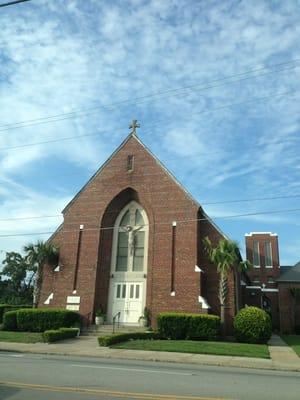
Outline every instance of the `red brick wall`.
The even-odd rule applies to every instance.
[[[63,227],[57,239],[61,244],[60,257],[61,271],[54,274],[46,272],[42,290],[41,307],[51,291],[55,291],[51,306],[66,307],[66,297],[72,295],[79,233],[79,225],[83,225],[81,249],[78,271],[76,295],[81,296],[80,311],[83,316],[93,312],[100,304],[107,307],[108,290],[111,260],[112,230],[100,230],[114,225],[117,216],[123,207],[131,200],[135,200],[143,206],[149,219],[149,237],[147,283],[147,305],[151,311],[153,323],[158,312],[171,311],[204,312],[198,301],[199,293],[207,298],[212,307],[212,312],[218,313],[217,286],[218,278],[215,267],[208,262],[202,250],[202,240],[207,234],[215,244],[222,236],[209,222],[194,222],[181,223],[182,220],[196,220],[199,215],[198,206],[158,163],[155,158],[132,136],[86,186],[65,210]],[[175,255],[175,297],[170,296],[171,285],[172,231],[172,221],[177,221]],[[232,276],[229,280],[228,315],[232,320],[235,305],[234,294],[234,284]],[[134,171],[128,172],[126,168],[128,155],[134,155]],[[194,271],[196,263],[205,270],[203,275]],[[205,278],[200,291],[201,277]]]
[[[300,299],[294,297],[291,293],[291,289],[294,288],[300,289],[300,283],[288,283],[278,282],[279,294],[279,298],[280,320],[280,327],[282,333],[294,333],[295,325],[300,326]]]

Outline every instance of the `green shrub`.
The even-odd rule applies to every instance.
[[[3,317],[3,330],[9,331],[13,331],[17,330],[17,311],[6,311]]]
[[[50,343],[65,339],[77,337],[78,335],[79,329],[77,328],[61,328],[57,330],[46,330],[43,334],[43,338],[45,342]]]
[[[98,342],[100,347],[101,346],[108,347],[114,344],[115,344],[130,340],[143,339],[153,339],[158,338],[158,337],[157,333],[153,332],[133,332],[131,333],[125,333],[115,334],[107,336],[102,336],[98,337]]]
[[[18,330],[22,331],[39,332],[43,332],[50,329],[58,329],[62,327],[69,327],[76,326],[80,324],[80,314],[76,312],[68,310],[62,309],[23,309],[17,311],[17,326]]]
[[[185,339],[215,339],[219,335],[220,323],[220,318],[214,315],[200,314],[177,313],[171,312],[173,313],[162,313],[158,314],[157,319],[158,332],[161,338],[174,340]]]
[[[3,317],[5,312],[10,311],[12,311],[25,308],[32,308],[32,306],[30,305],[16,305],[4,304],[0,304],[0,323],[4,322],[3,321]]]
[[[199,314],[191,314],[188,319],[187,338],[197,340],[206,339],[210,340],[215,339],[218,337],[220,329],[220,317],[215,315]]]
[[[253,343],[267,343],[271,336],[272,332],[272,324],[270,316],[263,310],[259,308],[250,306],[243,309],[235,316],[234,323],[234,327],[235,335],[236,339],[240,342]]]

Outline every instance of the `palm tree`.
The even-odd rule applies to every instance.
[[[26,261],[30,264],[32,271],[35,272],[35,278],[33,294],[33,307],[36,308],[38,304],[40,296],[41,288],[43,277],[43,268],[45,264],[47,264],[53,267],[57,266],[58,263],[59,251],[58,247],[50,243],[42,241],[39,241],[35,244],[31,243],[25,246],[24,247],[25,257]]]
[[[237,270],[244,271],[251,267],[249,260],[241,261],[239,252],[239,248],[236,242],[225,239],[221,239],[216,247],[213,246],[209,238],[205,237],[203,241],[205,250],[211,262],[217,266],[217,270],[220,276],[219,283],[219,290],[218,295],[220,303],[221,313],[220,312],[221,322],[221,330],[224,334],[225,318],[225,308],[228,289],[227,281],[229,273],[232,271],[236,274]]]

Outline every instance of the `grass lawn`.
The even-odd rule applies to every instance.
[[[43,338],[41,333],[25,332],[2,331],[0,331],[0,332],[0,342],[13,342],[26,343],[30,343],[43,342]]]
[[[222,342],[199,341],[183,340],[133,340],[114,345],[111,347],[122,349],[145,350],[159,351],[178,352],[202,354],[249,357],[264,358],[269,358],[269,353],[267,345],[249,344],[240,343]]]
[[[293,348],[293,349],[297,354],[300,358],[300,335],[281,335],[282,339],[290,346]]]

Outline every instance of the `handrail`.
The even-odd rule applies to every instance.
[[[121,313],[119,310],[118,314],[117,312],[113,318],[113,333],[115,333],[115,322],[117,318],[117,326],[119,330],[120,323],[120,319]]]

